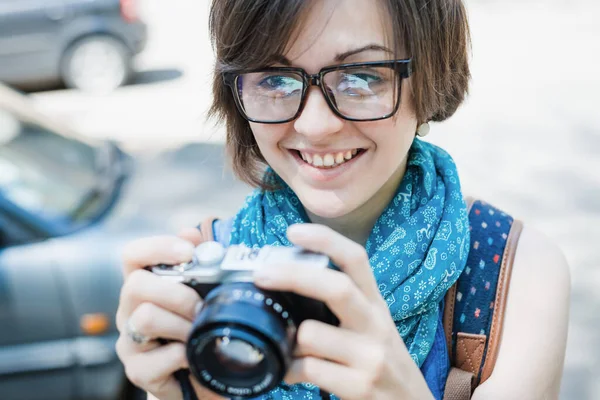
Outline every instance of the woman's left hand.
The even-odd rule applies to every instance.
[[[343,272],[320,268],[299,268],[292,266],[265,267],[255,273],[255,284],[268,290],[288,291],[324,302],[340,321],[340,326],[336,327],[314,320],[308,320],[299,325],[295,358],[285,379],[287,383],[309,382],[346,400],[355,399],[426,399],[433,398],[419,369],[410,356],[403,341],[396,328],[385,301],[380,294],[364,248],[327,227],[313,224],[292,225],[288,231],[288,238],[292,243],[310,250],[326,254]]]

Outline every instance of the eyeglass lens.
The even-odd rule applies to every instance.
[[[343,69],[330,71],[323,75],[323,84],[330,101],[340,114],[348,118],[362,120],[381,118],[390,114],[394,111],[397,100],[397,82],[394,69],[387,67],[351,67]],[[242,107],[248,118],[258,121],[269,122],[288,120],[293,118],[297,114],[302,102],[302,95],[304,91],[304,81],[302,76],[299,72],[275,71],[248,72],[239,76],[237,82],[237,90]]]

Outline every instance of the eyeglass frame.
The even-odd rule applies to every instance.
[[[309,74],[303,68],[295,67],[270,67],[233,71],[227,71],[222,73],[225,86],[230,86],[237,109],[240,113],[247,121],[256,123],[267,124],[280,124],[290,122],[298,118],[305,107],[308,91],[311,86],[318,86],[320,89],[326,102],[333,113],[342,119],[354,122],[368,122],[382,120],[392,117],[399,110],[401,99],[401,84],[403,79],[409,78],[412,74],[412,59],[405,59],[341,64],[323,67],[317,74]],[[392,112],[383,116],[369,119],[360,119],[345,116],[337,109],[329,95],[325,86],[323,78],[325,74],[338,70],[361,67],[389,67],[397,72],[398,90],[395,106]],[[244,74],[260,72],[295,72],[302,76],[303,82],[303,86],[300,103],[297,113],[292,117],[284,120],[272,121],[263,121],[251,118],[245,112],[242,101],[239,94],[238,83],[239,77]]]

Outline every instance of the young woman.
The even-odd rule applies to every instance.
[[[324,390],[341,399],[417,399],[442,398],[449,367],[447,351],[433,344],[445,335],[441,321],[444,295],[464,271],[470,247],[468,214],[454,161],[442,150],[417,138],[429,133],[428,121],[443,121],[453,114],[467,93],[469,32],[465,10],[461,0],[212,0],[211,32],[216,50],[213,114],[223,119],[227,128],[227,143],[237,175],[258,187],[227,228],[227,243],[254,246],[296,244],[328,255],[342,271],[288,267],[264,268],[255,274],[255,284],[263,288],[290,291],[325,302],[341,321],[339,327],[308,320],[299,327],[297,353],[284,383],[265,397],[272,399],[318,399]],[[570,283],[568,267],[559,249],[540,233],[525,225],[517,247],[496,364],[489,379],[475,389],[472,399],[545,399],[558,397],[566,340]],[[191,288],[164,281],[141,268],[151,264],[187,262],[202,235],[192,228],[177,237],[153,237],[131,243],[124,256],[125,281],[117,321],[121,334],[116,348],[130,380],[160,400],[183,398],[173,372],[188,366],[183,348],[198,306],[203,302]],[[199,400],[220,398],[193,381]],[[165,346],[157,345],[156,337],[176,340]]]

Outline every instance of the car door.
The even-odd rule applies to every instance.
[[[70,16],[70,9],[65,0],[0,0],[0,80],[8,82],[20,82],[52,76],[58,76],[58,72],[60,56],[63,45],[60,41],[61,27]]]

